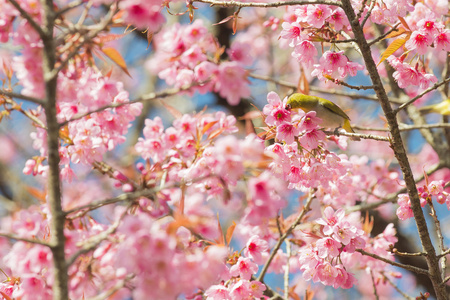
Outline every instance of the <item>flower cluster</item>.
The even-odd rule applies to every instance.
[[[70,163],[91,164],[96,161],[100,161],[105,153],[112,150],[119,144],[123,143],[130,124],[141,112],[142,104],[138,103],[123,105],[129,102],[128,93],[123,88],[123,84],[94,71],[90,68],[72,66],[58,75],[57,116],[59,122],[69,121],[67,125],[60,130],[61,146],[59,151],[61,160],[60,164],[64,166],[61,172],[62,177],[69,181],[73,178],[74,174],[70,167]],[[40,166],[47,154],[46,135],[45,129],[38,127],[32,136],[34,140],[33,147],[40,151],[40,156],[28,161],[23,173],[30,174],[43,173],[46,169]],[[110,108],[97,112],[88,114],[92,111],[110,105],[117,105],[118,107]],[[74,116],[84,116],[73,121]]]
[[[49,247],[43,245],[17,241],[12,246],[8,253],[2,257],[0,264],[11,279],[8,285],[8,291],[12,290],[12,297],[26,300],[31,299],[52,299],[53,271],[53,256]],[[70,285],[70,298],[79,299],[85,296],[95,296],[101,291],[109,289],[119,281],[124,276],[114,270],[111,261],[114,251],[112,250],[105,256],[97,255],[98,251],[81,256],[69,269]],[[2,219],[2,231],[6,230],[15,234],[19,237],[46,241],[51,240],[51,233],[49,229],[49,221],[51,215],[46,204],[39,207],[31,206],[26,210],[22,210],[10,219]],[[104,231],[108,226],[97,222],[91,218],[73,220],[65,230],[66,242],[65,247],[66,259],[80,250],[80,246],[92,237]],[[92,284],[91,279],[95,273],[97,284]]]
[[[268,248],[267,242],[261,239],[257,236],[253,236],[248,242],[244,250],[244,251],[249,257],[240,256],[236,253],[229,258],[228,262],[230,265],[227,275],[224,279],[221,284],[213,285],[206,290],[204,294],[208,300],[214,300],[231,299],[235,300],[246,299],[259,299],[263,297],[263,293],[266,289],[266,286],[262,283],[255,280],[251,280],[251,277],[257,273],[258,267],[257,263],[262,263],[261,256]]]
[[[231,105],[235,105],[239,103],[241,98],[250,97],[250,91],[248,85],[247,72],[242,66],[249,62],[245,60],[244,50],[239,44],[235,44],[229,51],[229,55],[232,61],[225,61],[218,64],[217,59],[221,52],[220,46],[211,33],[210,34],[201,20],[195,20],[192,24],[184,26],[177,24],[164,30],[155,36],[154,41],[156,49],[154,57],[147,62],[147,66],[153,73],[157,73],[161,79],[164,79],[168,85],[172,85],[178,88],[185,88],[193,85],[191,91],[197,91],[204,93],[211,91],[217,92],[228,101]]]
[[[342,252],[350,253],[354,253],[356,249],[360,249],[365,247],[364,231],[356,227],[347,221],[344,210],[340,209],[335,212],[330,206],[324,209],[324,217],[315,222],[323,226],[322,230],[323,236],[314,243],[302,249],[299,259],[300,264],[300,268],[303,272],[303,278],[306,280],[313,280],[313,282],[318,282],[338,288],[351,288],[356,280],[352,273],[347,272],[345,267],[341,263],[337,263]]]
[[[450,210],[450,193],[444,191],[445,184],[443,180],[433,181],[428,184],[422,186],[418,186],[417,188],[420,198],[420,203],[422,208],[428,203],[432,201],[433,195],[437,201],[440,205],[446,203],[448,209]],[[408,194],[399,194],[397,202],[399,206],[396,212],[397,215],[400,220],[405,220],[410,218],[414,216],[411,206],[411,202]]]
[[[400,88],[405,88],[411,86],[417,86],[418,83],[421,89],[425,89],[429,87],[438,81],[435,75],[427,73],[423,70],[419,70],[417,66],[413,68],[410,64],[403,62],[404,57],[397,58],[391,55],[387,60],[391,66],[395,69],[393,76],[397,83]]]
[[[279,38],[289,41],[289,46],[295,48],[291,55],[294,57],[306,67],[310,67],[314,64],[314,69],[311,74],[321,80],[344,78],[348,75],[355,76],[358,70],[364,70],[363,66],[355,62],[351,62],[344,54],[344,51],[325,51],[317,64],[314,63],[317,50],[313,42],[323,39],[328,39],[330,35],[335,35],[342,30],[347,30],[349,24],[342,8],[325,5],[305,5],[295,9],[293,18],[282,24],[283,29]],[[321,29],[326,27],[326,31]],[[327,35],[322,33],[327,31]]]
[[[161,12],[163,5],[169,5],[169,1],[155,0],[150,1],[146,0],[125,0],[119,2],[119,7],[124,13],[123,18],[125,23],[130,23],[141,29],[146,29],[151,32],[155,32],[160,29],[161,25],[165,23],[165,19]]]
[[[237,131],[235,118],[220,112],[213,115],[205,114],[185,115],[174,121],[173,126],[164,129],[161,119],[157,117],[152,120],[146,120],[146,125],[144,129],[144,137],[139,139],[135,147],[136,151],[145,159],[154,163],[146,168],[140,168],[144,182],[148,182],[155,170],[161,170],[168,173],[165,179],[165,185],[176,184],[181,181],[190,183],[189,192],[194,193],[204,193],[209,198],[217,197],[227,199],[228,189],[236,185],[244,176],[246,167],[259,168],[260,163],[265,160],[264,147],[263,141],[254,135],[249,135],[245,140],[240,140],[231,135],[220,137],[223,135]],[[245,212],[248,221],[254,224],[273,216],[281,208],[285,206],[285,202],[282,197],[284,184],[269,172],[263,172],[258,176],[251,178],[248,182],[248,192],[247,206]]]
[[[206,289],[226,275],[225,259],[229,252],[225,247],[211,246],[204,250],[199,241],[193,244],[190,231],[183,226],[176,229],[164,226],[144,213],[126,217],[123,224],[118,232],[119,244],[117,248],[117,252],[114,256],[114,265],[118,273],[125,274],[133,274],[137,275],[132,281],[135,286],[132,293],[133,297],[140,299],[146,298],[159,299],[172,299],[181,294],[189,295],[196,292],[196,288]],[[104,256],[111,256],[105,252]],[[128,257],[125,260],[119,257]]]
[[[324,217],[315,222],[321,225],[321,229],[319,233],[312,235],[315,239],[313,243],[300,249],[299,254],[300,269],[303,271],[303,278],[306,280],[311,280],[338,288],[350,288],[356,283],[356,279],[353,274],[348,271],[350,269],[368,269],[374,272],[381,274],[386,271],[386,263],[373,258],[369,256],[364,256],[355,250],[361,249],[388,259],[394,260],[393,254],[389,251],[397,241],[393,224],[389,224],[382,233],[371,239],[368,234],[361,229],[361,225],[359,221],[359,213],[354,213],[347,216],[342,208],[335,211],[330,207],[326,207],[323,213]]]
[[[391,171],[380,161],[368,162],[368,157],[359,157],[353,156],[349,158],[345,155],[338,155],[324,149],[326,137],[322,130],[318,130],[321,120],[315,116],[315,112],[311,111],[305,114],[302,110],[297,115],[284,108],[285,104],[276,93],[270,92],[267,97],[269,103],[264,107],[265,123],[269,126],[267,138],[275,136],[276,142],[266,148],[266,154],[273,159],[269,166],[272,172],[289,183],[289,188],[294,188],[303,191],[308,188],[317,188],[316,196],[322,199],[325,204],[340,207],[344,205],[352,205],[365,194],[368,202],[375,201],[375,197],[366,196],[365,189],[377,192],[377,196],[381,197],[398,190],[400,182],[398,171]]]

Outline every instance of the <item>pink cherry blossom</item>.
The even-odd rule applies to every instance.
[[[320,4],[318,5],[308,5],[307,8],[307,14],[305,20],[307,22],[311,25],[318,28],[322,27],[324,24],[326,19],[331,16],[332,12],[331,8],[329,6]]]
[[[405,47],[409,50],[417,50],[417,53],[421,55],[425,54],[427,51],[427,47],[431,45],[432,41],[428,36],[426,33],[423,33],[419,31],[414,31],[411,36],[409,40],[405,43]]]
[[[153,32],[158,30],[161,25],[165,22],[164,16],[160,13],[162,2],[158,0],[147,1],[137,0],[125,0],[120,2],[119,6],[125,13],[124,20],[140,28],[149,28],[149,30]]]
[[[225,62],[219,65],[217,79],[215,89],[222,97],[226,98],[229,104],[234,105],[238,104],[241,98],[245,98],[250,96],[250,91],[248,85],[247,75],[247,71],[240,66],[237,62]]]
[[[436,43],[435,46],[437,50],[443,50],[447,52],[449,52],[450,50],[450,30],[448,29],[444,29],[443,31],[436,35],[435,42]]]
[[[262,259],[262,254],[268,250],[269,248],[267,241],[263,240],[259,236],[255,235],[248,240],[246,247],[244,251],[245,255],[251,258],[252,258],[255,263],[260,264],[263,262]]]
[[[249,258],[239,257],[237,263],[230,268],[230,275],[233,276],[239,276],[244,279],[249,280],[254,273],[255,275],[258,270],[258,266]]]

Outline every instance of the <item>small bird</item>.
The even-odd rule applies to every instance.
[[[423,114],[435,113],[443,115],[450,115],[450,98],[447,99],[439,103],[426,106],[419,109],[419,111]]]
[[[316,112],[316,116],[322,120],[321,126],[324,128],[342,128],[346,131],[350,133],[356,133],[353,129],[350,124],[350,119],[346,113],[338,106],[334,103],[326,99],[314,96],[301,94],[302,93],[294,93],[289,97],[285,109],[301,109],[305,112],[314,111]],[[352,140],[360,140],[360,138],[356,137],[351,137]]]

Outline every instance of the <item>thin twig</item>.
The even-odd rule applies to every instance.
[[[374,86],[363,86],[365,85],[356,86],[348,84],[345,82],[338,79],[333,79],[333,82],[339,85],[341,85],[352,89],[361,90],[373,90],[374,88]]]
[[[111,288],[109,290],[105,291],[98,295],[94,297],[90,298],[87,299],[89,300],[102,300],[107,299],[115,293],[124,287],[125,287],[128,282],[132,280],[135,276],[134,274],[129,274],[131,275],[128,275],[122,280],[117,283]]]
[[[370,270],[370,274],[372,281],[374,295],[376,300],[379,300],[379,297],[376,286],[375,279],[373,274],[373,270],[371,268]]]
[[[259,281],[263,282],[264,277],[268,269],[278,250],[281,246],[284,241],[292,232],[296,227],[302,220],[308,211],[310,211],[310,206],[314,198],[314,194],[311,190],[308,197],[306,201],[306,203],[301,212],[294,222],[286,231],[280,238],[275,246],[272,251],[260,274],[257,279]]]
[[[18,236],[13,234],[7,233],[0,233],[0,237],[2,237],[15,240],[26,242],[34,244],[37,244],[48,247],[51,247],[49,243],[35,239],[26,238]]]
[[[361,19],[362,14],[364,11],[366,6],[367,0],[363,0],[361,4],[361,7],[358,12],[356,16],[356,18],[359,22],[360,17]],[[360,26],[364,27],[363,25]]]
[[[440,222],[437,216],[436,211],[432,202],[430,200],[429,205],[431,212],[430,214],[434,222],[435,227],[439,245],[441,252],[445,252],[444,237],[442,234],[441,225],[440,227]],[[446,256],[439,257],[441,269],[441,274],[442,278],[445,278],[446,270],[446,263],[447,259]]]
[[[37,32],[41,38],[42,40],[46,34],[45,34],[44,30],[40,26],[20,5],[16,0],[8,0],[20,13],[21,17],[25,18],[29,23]]]
[[[445,128],[450,128],[450,123],[439,123],[435,124],[431,124],[415,125],[403,124],[399,124],[399,130],[402,131],[407,131],[424,129]],[[387,132],[390,130],[387,128],[376,128],[360,126],[356,125],[352,125],[352,128],[359,130],[368,131],[374,131]]]
[[[84,205],[71,209],[65,212],[66,215],[69,215],[75,212],[79,212],[84,215],[86,212],[94,210],[104,206],[121,202],[128,202],[143,197],[150,197],[156,193],[154,189],[145,189],[147,190],[142,190],[130,193],[123,194],[116,197],[97,201]],[[78,214],[70,218],[74,219],[80,217]]]
[[[450,77],[438,83],[427,89],[420,94],[408,101],[399,106],[398,108],[394,110],[395,115],[396,114],[403,109],[417,100],[422,97],[426,94],[449,82],[450,82]]]
[[[369,203],[365,203],[358,205],[353,206],[346,209],[346,212],[351,213],[349,212],[362,211],[374,209],[384,204],[388,203],[392,203],[396,202],[396,200],[399,194],[407,192],[406,186],[396,192],[391,194],[384,198],[373,194],[376,197],[382,199],[381,201],[377,202]],[[430,167],[428,171],[426,172],[428,176],[439,170],[443,168],[443,166],[439,163]],[[415,178],[415,182],[419,182],[423,180],[424,179],[424,175],[422,173],[419,177]]]
[[[75,8],[81,5],[86,2],[83,0],[79,0],[77,1],[73,1],[69,2],[67,6],[61,9],[56,12],[56,16],[58,17]]]
[[[398,22],[392,27],[392,28],[382,35],[381,35],[375,39],[369,42],[368,43],[369,46],[371,46],[376,43],[386,38],[386,36],[387,36],[394,31],[397,31],[397,27],[402,23]]]
[[[43,99],[39,99],[34,97],[28,96],[25,95],[12,92],[10,92],[0,89],[0,95],[3,95],[12,98],[17,98],[31,102],[32,102],[39,105],[44,105],[45,101]]]
[[[391,286],[406,299],[410,300],[414,300],[416,298],[412,297],[411,297],[406,294],[395,284],[384,274],[382,274],[385,280],[388,281]]]
[[[324,131],[325,134],[330,135],[341,136],[339,135],[350,137],[355,137],[363,139],[370,139],[379,141],[390,142],[390,138],[388,137],[380,136],[371,134],[367,134],[351,133],[341,131],[339,132],[328,131]]]
[[[82,247],[74,254],[66,260],[67,267],[70,267],[76,260],[80,255],[87,253],[91,251],[97,247],[100,243],[109,238],[111,234],[115,233],[120,224],[125,216],[127,215],[129,206],[119,217],[117,221],[113,224],[106,230],[94,236],[90,237],[87,241],[83,241]]]
[[[290,239],[286,239],[286,249],[287,261],[285,269],[284,278],[284,294],[285,300],[289,300],[289,274],[290,270],[289,265],[289,261],[291,257],[291,244],[289,240]]]
[[[344,92],[334,89],[322,89],[314,86],[310,86],[310,90],[316,92],[328,94],[348,97],[352,99],[365,99],[374,101],[378,102],[378,98],[376,96],[360,94],[354,93]],[[275,83],[275,84],[286,87],[291,88],[296,90],[298,85],[286,81],[273,79],[273,77],[251,73],[247,76],[257,79]],[[391,99],[392,104],[393,103],[399,104],[403,103],[398,99]]]
[[[132,201],[141,197],[147,197],[155,196],[157,192],[163,189],[169,190],[173,188],[179,188],[181,184],[174,184],[166,186],[160,187],[156,187],[149,189],[139,190],[134,192],[128,193],[123,194],[116,197],[97,201],[92,202],[88,204],[73,208],[69,210],[64,212],[66,216],[76,212],[81,212],[79,213],[84,214],[87,212],[85,210],[91,211],[107,205],[122,202],[127,202]],[[208,176],[199,177],[195,179],[190,181],[189,183],[193,183],[200,182],[206,179],[211,178],[221,178],[214,175],[206,175]],[[76,214],[72,219],[79,217]]]
[[[421,274],[429,276],[429,274],[428,270],[409,265],[407,265],[395,262],[380,256],[379,255],[367,252],[361,249],[356,249],[356,251],[366,256],[368,256],[384,262],[392,265],[398,267],[405,269],[418,274]]]
[[[376,3],[378,3],[374,0],[371,0],[371,4],[368,11],[363,20],[361,23],[361,26],[363,29],[367,21],[371,15],[373,9],[374,9]]]
[[[92,1],[89,1],[85,7],[77,23],[76,22],[76,26],[81,26],[85,21],[89,11],[92,6]]]
[[[297,5],[321,4],[333,6],[341,7],[341,4],[337,2],[324,0],[307,0],[287,1],[283,1],[267,3],[249,2],[243,3],[245,2],[233,1],[226,1],[204,0],[195,0],[192,2],[198,2],[210,4],[210,6],[235,7],[260,7],[264,8],[277,7]]]
[[[437,256],[439,257],[439,258],[447,255],[450,254],[450,248],[448,249],[444,252]]]
[[[82,41],[69,53],[67,55],[64,60],[60,62],[59,66],[54,68],[50,74],[49,73],[48,78],[53,78],[57,76],[58,74],[74,56],[78,54],[81,49],[85,44],[93,39],[101,32],[105,30],[110,23],[114,15],[115,11],[110,10],[108,14],[101,23],[97,24],[95,29],[94,29],[84,36]]]
[[[412,257],[425,256],[426,254],[427,253],[421,252],[414,253],[402,252],[398,251],[395,247],[392,251],[395,255],[407,257]]]
[[[12,98],[5,98],[5,102],[14,107],[14,109],[18,111],[23,114],[35,123],[40,127],[44,129],[47,129],[47,127],[42,120],[41,120],[35,115],[31,113],[27,110],[23,110],[20,105],[15,102]]]
[[[162,92],[154,93],[154,92],[144,95],[139,98],[126,102],[116,103],[108,105],[103,106],[99,108],[86,113],[75,115],[74,117],[67,121],[60,123],[60,126],[63,127],[67,124],[72,121],[78,120],[90,115],[90,114],[97,113],[103,111],[107,109],[115,108],[136,103],[140,102],[151,101],[164,98],[175,95],[183,91],[187,91],[194,87],[205,83],[203,82],[197,83],[186,86],[179,88],[174,88],[166,90]]]

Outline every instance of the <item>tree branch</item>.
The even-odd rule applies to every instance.
[[[99,108],[83,114],[79,114],[74,116],[74,117],[67,121],[60,123],[60,126],[63,127],[67,124],[72,121],[78,120],[90,115],[91,114],[100,112],[111,108],[115,108],[140,102],[151,101],[164,98],[175,95],[183,91],[187,91],[196,86],[203,84],[205,82],[200,82],[202,83],[197,83],[187,86],[179,88],[174,88],[166,90],[165,91],[156,93],[152,92],[146,95],[140,96],[142,97],[126,102],[116,103],[108,105],[103,106]]]
[[[45,103],[43,99],[40,99],[29,96],[24,95],[12,92],[9,92],[2,89],[0,89],[0,95],[3,95],[12,98],[17,98],[31,102],[39,105],[43,106]]]
[[[306,213],[310,211],[310,207],[313,199],[314,199],[314,195],[311,190],[307,200],[306,199],[306,203],[301,212],[297,218],[294,222],[286,231],[280,238],[275,246],[272,251],[260,274],[257,279],[259,281],[263,282],[264,277],[268,269],[278,250],[281,246],[284,241],[292,232],[296,227],[302,220]]]
[[[49,243],[35,239],[31,239],[18,236],[13,234],[5,233],[0,233],[0,237],[2,237],[15,240],[36,244],[42,245],[47,247],[51,247],[51,245]]]
[[[401,168],[410,200],[420,239],[424,250],[427,254],[426,259],[429,270],[427,273],[431,280],[438,299],[449,299],[445,288],[442,284],[442,280],[439,268],[439,262],[436,256],[436,251],[432,243],[426,222],[425,217],[420,204],[420,198],[418,194],[414,179],[400,132],[395,113],[390,104],[389,99],[383,85],[371,52],[370,46],[365,38],[363,30],[360,25],[359,21],[356,17],[350,0],[342,0],[342,5],[345,12],[351,25],[353,33],[362,52],[365,64],[381,106],[385,114],[390,130],[392,138],[391,146]]]
[[[50,243],[53,256],[53,299],[58,300],[68,300],[69,296],[68,287],[68,271],[65,259],[65,237],[64,233],[65,221],[65,216],[62,209],[61,198],[61,191],[60,172],[59,165],[60,161],[59,150],[59,125],[57,119],[56,101],[57,99],[57,80],[56,76],[49,76],[54,71],[56,60],[56,49],[54,37],[55,14],[53,1],[49,0],[41,0],[42,12],[42,20],[44,31],[42,37],[44,47],[42,52],[43,68],[46,101],[44,106],[47,125],[48,170],[47,185],[47,202],[51,216],[50,225]]]
[[[287,1],[281,1],[269,3],[248,2],[230,1],[226,1],[204,0],[195,0],[192,2],[198,2],[210,4],[210,6],[234,7],[260,7],[264,8],[277,7],[297,5],[321,4],[333,6],[341,7],[341,4],[337,2],[324,0],[309,0]]]
[[[395,262],[380,256],[379,255],[367,252],[361,249],[357,249],[355,250],[363,255],[371,257],[384,262],[391,265],[402,268],[409,271],[419,274],[428,275],[430,275],[428,270],[423,269],[416,267]]]
[[[87,253],[91,251],[96,248],[99,244],[105,240],[112,234],[115,232],[123,219],[127,214],[129,206],[128,207],[120,216],[117,221],[113,224],[106,230],[96,235],[91,237],[86,241],[82,242],[83,244],[82,248],[80,249],[74,254],[69,258],[68,257],[66,264],[68,269],[76,260],[80,255]]]
[[[426,94],[449,82],[450,82],[450,77],[439,83],[437,83],[431,87],[427,89],[420,94],[408,101],[399,106],[398,108],[394,110],[395,115],[396,114],[403,109],[422,97]]]
[[[21,17],[25,18],[33,28],[34,29],[35,29],[41,38],[42,40],[46,34],[42,28],[40,26],[20,5],[16,0],[8,0],[20,13]]]
[[[380,141],[389,142],[392,140],[388,137],[380,136],[376,135],[368,134],[350,133],[341,131],[336,133],[337,132],[331,131],[324,131],[325,134],[330,135],[341,136],[339,135],[350,137],[355,137],[365,139],[370,139]]]

